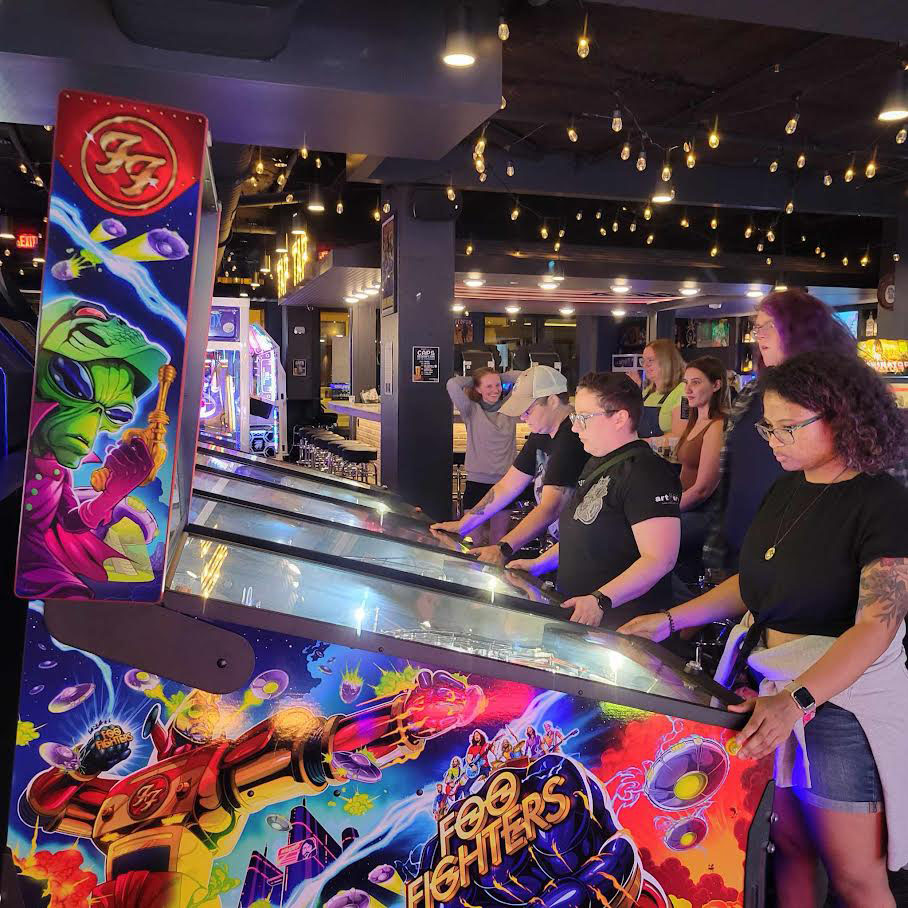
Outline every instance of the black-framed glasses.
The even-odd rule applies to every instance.
[[[755,426],[758,433],[764,440],[769,441],[771,437],[775,437],[777,441],[784,445],[790,445],[794,443],[794,433],[799,430],[820,420],[822,415],[816,415],[800,423],[782,427],[772,427],[763,420],[756,423]]]
[[[579,423],[581,430],[585,431],[589,420],[598,415],[611,415],[619,411],[612,408],[611,410],[597,411],[586,413],[571,413],[569,417],[572,424]]]

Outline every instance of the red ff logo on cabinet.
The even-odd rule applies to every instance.
[[[156,811],[164,799],[169,789],[169,781],[165,775],[158,775],[151,778],[142,783],[131,796],[127,805],[128,814],[135,820],[145,819]]]
[[[121,215],[146,215],[156,213],[197,181],[202,163],[197,149],[204,148],[205,121],[201,117],[181,111],[96,95],[64,92],[62,97],[82,100],[82,104],[61,105],[57,139],[58,159],[85,194],[103,208]]]

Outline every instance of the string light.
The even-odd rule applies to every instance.
[[[322,167],[322,161],[321,159],[318,155],[315,159],[315,165],[318,170]]]
[[[710,228],[713,230],[717,230],[718,226],[718,218],[714,214],[710,221]]]
[[[503,16],[499,18],[498,31],[498,36],[502,42],[507,41],[510,36],[509,26]]]
[[[895,140],[897,144],[904,144],[908,136],[908,131],[904,126],[896,133]]]
[[[720,142],[720,136],[718,130],[718,120],[717,117],[708,136],[708,144],[711,149],[718,149]]]
[[[586,14],[584,18],[583,30],[578,40],[577,49],[577,53],[580,58],[585,60],[588,56],[590,51],[590,44],[588,34],[588,14]]]
[[[516,221],[519,217],[521,213],[519,203],[515,202],[513,209],[511,210],[510,217],[512,221]]]
[[[621,160],[625,161],[629,160],[631,153],[631,148],[630,143],[626,142],[622,146],[620,152],[620,156]]]
[[[582,220],[583,214],[582,210],[578,210],[576,213],[576,220],[578,221]]]
[[[669,162],[668,151],[666,157],[663,164],[660,176],[663,182],[667,182],[671,179],[672,173],[672,169]]]
[[[372,216],[375,221],[378,222],[381,220],[381,213],[380,209],[376,206],[372,213]]]
[[[849,262],[847,255],[842,258],[842,265],[846,267],[848,266]]]
[[[601,209],[597,209],[595,213],[595,219],[597,220],[601,220],[602,215],[602,211]]]
[[[484,132],[477,138],[474,148],[474,156],[483,156],[487,143]]]
[[[821,259],[825,259],[827,254],[825,250],[822,250],[820,254]]]
[[[339,198],[336,204],[336,213],[339,215],[343,214],[344,208],[343,199]]]
[[[617,233],[619,228],[619,223],[617,219],[615,219],[612,224],[612,228],[613,232]]]
[[[693,149],[693,141],[691,140],[685,139],[682,146],[684,152],[687,153],[691,152]]]
[[[655,239],[655,235],[651,232],[646,238],[646,244],[648,245],[652,245]]]
[[[482,183],[486,182],[488,175],[485,171],[479,173],[479,181]]]
[[[786,204],[785,209],[785,213],[790,216],[794,211],[794,204],[793,200],[789,200]]]
[[[860,263],[862,267],[867,267],[870,261],[869,249],[861,256]]]
[[[599,228],[599,232],[601,236],[605,236],[607,235],[607,231],[604,225]]]
[[[769,166],[769,173],[773,173],[777,172],[778,168],[778,161],[774,159]]]
[[[26,174],[28,173],[28,169],[25,163],[24,162],[20,162],[19,167],[21,173]]]
[[[689,219],[686,212],[682,216],[680,222],[680,226],[685,229],[689,228],[690,224]]]
[[[561,243],[560,240],[556,240],[553,247],[555,252],[559,251],[561,247]]]
[[[543,240],[547,239],[549,235],[549,231],[546,223],[544,221],[540,229],[540,235]]]
[[[640,172],[645,171],[647,165],[646,152],[642,147],[637,158],[636,165],[636,169]]]
[[[792,136],[796,131],[799,122],[800,112],[796,109],[792,114],[785,126],[785,133]]]
[[[506,165],[506,175],[509,177],[513,177],[516,172],[515,166],[512,161],[509,160]]]
[[[616,107],[613,113],[611,128],[616,133],[621,132],[623,125],[622,115],[620,109]]]
[[[756,247],[758,252],[762,252],[764,250],[764,246],[763,242],[759,242]]]
[[[567,135],[569,139],[572,143],[577,143],[579,139],[579,135],[576,129],[575,124],[573,118],[567,129]]]
[[[304,138],[304,143],[300,150],[300,155],[305,161],[308,157],[309,151]]]
[[[560,228],[558,233],[558,237],[559,239],[564,238],[565,234],[565,230],[564,228]]]
[[[693,144],[686,141],[685,145],[686,155],[685,161],[687,168],[692,169],[696,163],[696,159]]]
[[[854,163],[854,157],[850,162],[844,173],[844,181],[849,184],[854,178],[855,174]]]
[[[632,221],[629,228],[630,232],[636,232],[637,226],[636,220],[632,220]]]
[[[865,168],[865,176],[867,179],[871,179],[875,177],[877,171],[876,152],[875,148],[873,153]]]
[[[649,221],[652,216],[652,208],[648,203],[643,210],[643,216],[645,220]]]
[[[386,201],[382,206],[382,212],[386,214],[390,213],[391,208],[390,203]]]
[[[821,251],[821,247],[819,245],[815,247],[815,253],[816,255],[820,255]]]
[[[771,264],[772,266],[772,261],[773,261],[771,256],[767,256],[766,261],[766,265],[770,266]]]
[[[796,160],[796,165],[798,169],[803,169],[806,164],[806,154],[802,151],[798,156]]]
[[[446,195],[449,201],[454,202],[456,199],[456,191],[452,185],[448,185],[446,189]]]
[[[719,250],[718,244],[716,243],[711,247],[709,252],[710,256],[714,258],[718,256]]]
[[[264,172],[264,164],[261,157],[261,148],[260,150],[259,157],[255,165],[255,173],[258,175],[262,175]]]
[[[506,99],[504,95],[501,96],[500,106],[500,110],[504,110],[506,108],[507,104],[507,103]]]
[[[465,254],[468,256],[473,254],[474,248],[472,242],[468,242],[465,248]]]
[[[479,156],[474,159],[474,164],[476,171],[480,174],[484,174],[486,167],[484,157]]]
[[[775,235],[774,231],[771,226],[766,233],[766,240],[771,243],[775,241]]]
[[[828,170],[824,172],[823,181],[824,186],[828,187],[832,185],[833,179],[831,174]]]
[[[753,227],[752,223],[747,223],[749,224],[745,227],[744,234],[745,238],[748,239],[752,236],[753,231]]]

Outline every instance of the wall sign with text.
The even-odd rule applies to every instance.
[[[413,346],[412,382],[439,382],[439,362],[440,348],[436,346]]]

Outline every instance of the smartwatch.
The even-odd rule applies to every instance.
[[[604,613],[608,612],[612,607],[612,600],[600,590],[596,590],[591,595],[595,598],[600,609]]]
[[[506,558],[512,557],[514,553],[512,546],[506,542],[502,541],[498,543],[499,549]]]
[[[796,686],[793,681],[786,689],[796,704],[805,716],[811,716],[815,713],[817,705],[815,699],[808,689],[804,686]]]

